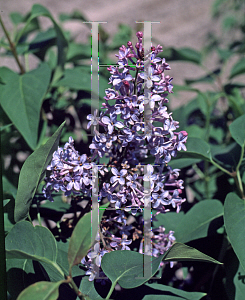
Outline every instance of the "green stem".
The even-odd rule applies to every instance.
[[[106,300],[111,298],[110,297],[112,293],[113,292],[115,287],[117,283],[117,281],[116,281],[114,282],[113,282],[111,287],[106,298]]]
[[[9,35],[1,18],[1,15],[0,17],[0,23],[4,32],[6,37],[8,40],[10,47],[11,50],[18,65],[20,70],[21,74],[24,74],[25,72],[25,71],[19,60],[16,50],[14,43],[12,42]]]
[[[214,161],[213,161],[212,157],[210,161],[214,166],[215,166],[221,170],[225,173],[232,177],[234,177],[234,175],[230,172],[224,168],[222,167]]]
[[[244,149],[245,145],[244,144],[241,148],[241,152],[240,159],[237,165],[236,171],[239,171],[240,166],[242,162],[244,154]]]
[[[6,265],[5,246],[5,241],[4,222],[4,216],[3,201],[3,197],[2,172],[2,157],[1,152],[2,154],[1,147],[1,128],[0,131],[0,272],[1,276],[0,285],[0,299],[6,300],[7,298],[7,284]]]
[[[83,300],[86,300],[84,293],[83,295],[82,293],[78,288],[74,281],[73,280],[71,276],[68,276],[67,279],[72,287],[74,291],[79,298]]]
[[[209,180],[210,180],[208,172],[209,163],[210,162],[206,161],[204,163],[204,169],[205,179],[204,177],[205,181],[205,189],[206,199],[209,199]]]
[[[234,177],[237,187],[241,195],[242,199],[245,199],[243,188],[242,180],[241,179],[240,173],[239,169],[236,173],[236,177]]]
[[[29,213],[28,212],[28,216],[27,216],[31,224],[32,224],[32,220]]]

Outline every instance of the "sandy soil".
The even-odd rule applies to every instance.
[[[160,21],[160,24],[152,24],[152,36],[160,41],[161,45],[179,47],[192,47],[198,50],[205,46],[207,32],[217,30],[217,26],[211,19],[211,7],[213,0],[147,0],[126,0],[122,1],[116,0],[93,0],[89,1],[75,0],[70,1],[64,0],[42,0],[38,2],[45,6],[54,16],[57,20],[59,13],[68,13],[79,9],[89,21],[107,21],[103,28],[110,33],[115,33],[119,23],[128,23],[136,32],[136,25],[135,21]],[[18,11],[24,14],[30,10],[33,4],[38,3],[33,0],[0,0],[0,8],[1,16],[10,31],[13,26],[8,18],[9,12]],[[171,70],[169,74],[174,77],[174,84],[181,84],[184,78],[192,78],[203,74],[203,70],[193,64],[184,64],[180,62],[171,63]],[[69,29],[78,39],[82,41],[86,40],[89,31],[84,24],[74,21],[66,23],[65,28]],[[182,97],[174,100],[171,106],[178,106],[184,103],[190,99],[191,95],[185,93]],[[7,59],[1,59],[0,66],[4,65],[16,69],[14,61]],[[49,26],[47,18],[43,18],[42,21],[45,26]],[[0,37],[4,34],[0,28]]]

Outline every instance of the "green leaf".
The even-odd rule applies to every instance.
[[[8,259],[6,260],[7,282],[7,288],[8,292],[14,300],[16,299],[21,292],[22,291],[29,285],[39,280],[40,276],[40,275],[35,272],[33,265],[33,261],[30,259]]]
[[[198,78],[192,79],[186,79],[185,81],[187,85],[198,83],[211,83],[215,80],[215,76],[220,74],[221,69],[217,69],[212,72],[204,76]]]
[[[211,145],[211,150],[212,156],[217,163],[226,169],[232,172],[235,170],[239,162],[241,154],[241,148],[237,143],[233,142],[233,143],[227,146],[228,145]]]
[[[244,250],[245,246],[244,232],[245,224],[245,202],[234,193],[229,193],[226,197],[224,205],[224,222],[227,234],[233,248],[244,270],[245,268],[245,254]]]
[[[186,130],[188,133],[188,138],[199,138],[204,140],[206,135],[206,129],[199,126],[195,124],[191,125],[186,128]]]
[[[226,253],[225,257],[224,264],[226,275],[225,286],[227,294],[229,299],[239,300],[244,298],[245,289],[244,278],[245,271],[242,267],[236,255],[233,250],[232,248],[231,250]]]
[[[17,25],[23,22],[23,16],[18,12],[12,12],[11,14],[10,12],[10,16],[9,14],[11,20],[14,25]]]
[[[80,59],[84,59],[91,58],[91,45],[85,44],[80,44],[72,42],[69,44],[67,55],[67,62],[74,62]]]
[[[5,125],[0,127],[0,132],[2,132],[7,129],[11,127],[13,124],[11,123],[7,125]]]
[[[82,90],[91,93],[91,72],[89,68],[85,67],[76,67],[72,69],[66,69],[64,72],[64,77],[62,78],[58,81],[53,84],[54,87],[59,87],[61,86],[76,90]],[[108,82],[106,78],[102,76],[100,76],[99,83],[99,96],[102,100],[105,95],[105,89],[108,88]]]
[[[56,300],[59,296],[59,286],[67,281],[63,280],[54,283],[54,282],[41,281],[33,284],[21,292],[22,293],[18,296],[17,300],[34,300],[32,299],[39,300]]]
[[[42,63],[38,68],[22,75],[17,74],[11,70],[5,67],[0,68],[0,76],[2,76],[6,84],[4,85],[0,85],[0,96],[2,108],[16,127],[31,148],[34,149],[37,143],[38,130],[40,115],[40,111],[44,97],[48,88],[51,75],[51,71],[49,67],[46,63]]]
[[[200,159],[185,158],[182,158],[178,159],[173,159],[167,164],[173,168],[171,169],[180,169],[191,166],[191,165],[199,163],[202,160]]]
[[[56,262],[57,252],[57,247],[56,242],[52,234],[46,227],[38,226],[33,227],[31,223],[27,221],[21,221],[15,224],[7,236],[5,241],[6,245],[6,257],[8,258],[31,259],[39,261],[50,262]]]
[[[201,53],[194,49],[190,48],[182,48],[178,49],[174,48],[171,48],[172,52],[172,54],[170,58],[170,60],[179,60],[191,62],[198,64],[200,64],[202,59]]]
[[[146,291],[147,295],[143,296],[143,300],[198,300],[205,296],[206,295],[205,293],[195,292],[188,292],[168,286],[160,284],[155,284],[157,283],[150,284],[146,283],[145,286],[152,289],[152,293],[148,295],[148,290]]]
[[[243,58],[240,60],[232,67],[230,75],[230,79],[231,79],[238,75],[245,73],[245,58]]]
[[[164,255],[163,257],[163,261],[200,261],[214,263],[219,264],[223,264],[208,256],[194,248],[188,246],[184,244],[179,243],[175,243]]]
[[[4,205],[4,226],[5,234],[11,230],[15,223],[14,218],[14,199],[12,198],[10,199],[8,199],[8,203]],[[6,201],[5,199],[4,201]]]
[[[59,143],[60,136],[65,123],[64,121],[53,135],[48,140],[46,143],[36,150],[28,157],[23,165],[19,176],[19,180],[17,194],[15,204],[15,221],[17,222],[26,218],[28,214],[30,205],[33,198],[35,194],[39,184],[43,179],[45,175],[46,169],[51,160],[53,153],[57,148]]]
[[[183,216],[178,224],[174,229],[174,235],[177,241],[182,243],[186,243],[193,240],[201,238],[206,237],[210,228],[211,222],[220,217],[223,216],[223,206],[221,202],[217,200],[204,200],[194,205],[184,216]]]
[[[84,256],[86,255],[88,251],[91,247],[94,241],[92,241],[91,234],[91,212],[85,214],[78,222],[74,229],[71,237],[69,243],[68,256],[69,268],[71,273],[71,268],[75,265],[79,264]],[[108,203],[100,207],[99,212],[99,222],[100,222],[103,215],[105,208],[109,205],[109,201]]]
[[[230,132],[234,140],[242,147],[244,147],[245,139],[245,114],[241,116],[234,121],[232,123],[229,127]]]
[[[54,282],[64,279],[64,275],[65,274],[68,275],[69,270],[68,257],[68,248],[69,244],[68,242],[64,243],[61,240],[60,242],[56,242],[57,246],[57,258],[56,263],[60,266],[64,273],[64,274],[60,274],[62,273],[56,268],[56,265],[54,265],[44,262],[40,262],[41,264],[44,268],[48,276],[49,277],[44,279]],[[74,266],[72,270],[72,275],[73,277],[85,275],[86,271],[85,271],[78,266]]]
[[[117,49],[123,45],[127,45],[128,40],[130,40],[132,35],[132,30],[130,26],[125,24],[119,24],[117,33],[113,36],[111,46],[110,44],[110,49],[113,50]]]
[[[101,266],[103,271],[111,281],[114,286],[117,282],[123,288],[128,289],[136,287],[141,285],[150,279],[157,271],[159,267],[161,261],[164,255],[159,256],[159,257],[152,260],[151,264],[149,264],[149,268],[152,268],[152,274],[149,278],[148,276],[143,277],[144,263],[144,255],[137,252],[125,250],[119,250],[113,251],[105,254],[102,258]]]
[[[83,294],[88,295],[91,299],[96,300],[103,300],[103,299],[97,292],[94,286],[94,281],[89,281],[87,277],[83,278],[80,284],[79,290],[82,291]]]
[[[80,67],[76,67],[72,69],[66,69],[64,72],[64,77],[54,84],[53,86],[56,87],[62,86],[67,87],[71,89],[78,90],[91,91],[91,73],[89,77],[89,72],[88,68]]]
[[[186,145],[187,149],[187,151],[184,151],[180,153],[178,153],[178,158],[193,158],[202,159],[208,161],[212,160],[211,159],[211,153],[209,144],[207,143],[203,140],[199,138],[194,138],[188,137]]]
[[[80,11],[76,10],[77,11],[74,11],[70,14],[63,13],[59,15],[59,20],[62,22],[72,20],[74,20],[87,21],[87,20],[84,16]]]
[[[157,216],[153,218],[153,221],[154,229],[159,227],[160,226],[164,227],[165,228],[165,232],[167,233],[171,230],[175,232],[175,230],[178,226],[184,216],[184,212],[182,211],[178,212],[180,213],[173,212],[163,213],[158,214]],[[153,213],[156,213],[157,211],[158,210],[153,210]],[[156,221],[155,219],[156,217]],[[175,234],[174,235],[175,237]]]
[[[3,191],[4,192],[11,195],[15,198],[16,196],[17,190],[15,186],[4,176],[2,177]]]

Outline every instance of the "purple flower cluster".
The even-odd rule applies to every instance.
[[[74,149],[74,142],[71,137],[63,148],[59,148],[53,155],[53,159],[47,169],[50,173],[43,190],[45,197],[52,201],[52,192],[63,191],[66,196],[73,195],[82,195],[91,196],[92,184],[92,168],[97,165],[99,173],[99,201],[107,199],[115,210],[111,210],[111,215],[102,221],[100,238],[103,238],[103,247],[99,238],[95,245],[81,262],[90,269],[86,273],[90,276],[89,280],[93,280],[96,276],[101,274],[100,266],[102,257],[107,251],[122,250],[130,250],[131,241],[140,238],[143,242],[143,223],[139,225],[141,229],[127,224],[129,216],[133,217],[144,208],[146,196],[145,183],[149,184],[149,189],[151,206],[160,213],[165,213],[169,210],[169,206],[179,212],[181,205],[185,200],[180,197],[183,187],[183,180],[178,179],[180,171],[167,166],[172,157],[176,157],[177,151],[186,150],[187,133],[183,131],[177,132],[179,122],[175,121],[165,105],[168,101],[167,95],[172,92],[173,87],[171,83],[173,78],[165,74],[165,70],[170,70],[170,66],[162,59],[156,56],[162,51],[162,46],[152,47],[148,52],[143,48],[142,43],[143,33],[138,31],[137,35],[138,41],[134,47],[129,40],[127,47],[123,45],[119,50],[117,67],[110,66],[108,70],[111,74],[109,82],[113,87],[106,89],[102,111],[98,117],[97,109],[93,115],[87,115],[88,123],[87,129],[94,125],[94,137],[90,146],[91,156],[81,155]],[[158,234],[152,235],[153,245],[153,255],[157,256],[166,252],[171,246],[175,239],[172,231],[165,233],[165,229],[161,227],[155,230]],[[100,158],[107,156],[111,162],[108,166],[100,165]],[[153,165],[149,164],[145,166],[143,161],[150,156],[154,157]],[[99,124],[104,132],[98,132],[95,126]],[[129,235],[133,239],[128,239]]]

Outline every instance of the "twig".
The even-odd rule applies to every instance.
[[[0,17],[0,23],[2,27],[6,37],[8,40],[10,47],[11,50],[18,65],[20,70],[21,74],[24,74],[25,72],[24,68],[20,62],[18,57],[14,43],[12,42],[9,35],[1,18],[1,15]]]

